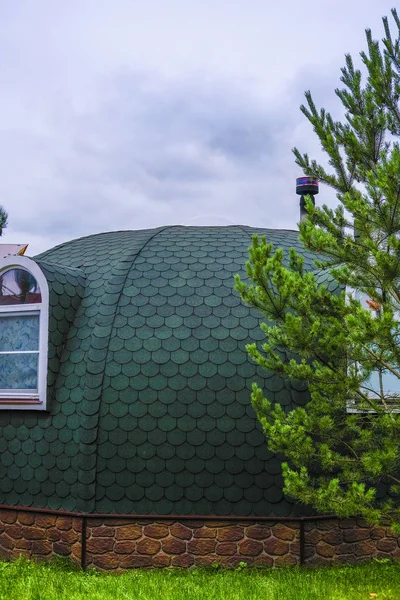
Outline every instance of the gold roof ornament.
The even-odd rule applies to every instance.
[[[28,244],[0,244],[0,259],[5,258],[9,256],[23,256],[28,248]]]

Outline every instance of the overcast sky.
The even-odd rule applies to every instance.
[[[240,224],[277,228],[295,228],[299,216],[298,199],[295,194],[295,178],[301,174],[290,151],[294,145],[316,157],[320,148],[311,128],[299,110],[305,89],[311,89],[318,106],[324,106],[340,117],[340,106],[334,95],[346,51],[356,56],[365,46],[364,28],[371,27],[375,38],[383,37],[382,15],[389,15],[393,0],[311,0],[307,2],[259,0],[34,0],[0,2],[0,54],[2,83],[0,97],[0,203],[8,210],[10,224],[0,241],[4,243],[29,243],[31,255],[69,239],[108,230],[149,228],[169,224],[201,225]],[[335,202],[331,191],[321,188],[318,202]]]

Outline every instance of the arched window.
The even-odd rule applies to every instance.
[[[0,260],[0,409],[18,409],[26,408],[40,410],[46,409],[46,394],[48,339],[48,306],[49,302],[47,282],[38,265],[33,261],[25,257],[15,256]]]

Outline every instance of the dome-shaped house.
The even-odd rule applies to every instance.
[[[95,235],[65,243],[32,259],[11,256],[0,261],[0,520],[0,552],[3,556],[69,554],[78,560],[106,568],[133,566],[205,564],[213,561],[231,565],[243,560],[269,564],[304,560],[304,525],[300,509],[283,496],[280,460],[269,452],[250,403],[251,383],[257,380],[271,397],[287,407],[305,401],[305,391],[255,366],[246,354],[246,343],[263,341],[259,314],[243,304],[233,287],[233,275],[244,271],[252,234],[265,234],[277,247],[299,246],[297,231],[263,230],[239,226],[217,227],[191,227],[175,226],[142,231],[125,231]],[[306,264],[311,270],[314,257],[302,249]]]

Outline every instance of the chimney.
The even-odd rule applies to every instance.
[[[300,201],[300,221],[302,221],[306,218],[307,212],[305,206],[305,200],[304,196],[310,195],[312,201],[315,206],[315,200],[314,196],[319,193],[318,180],[311,177],[304,176],[296,179],[296,194],[301,196]]]

